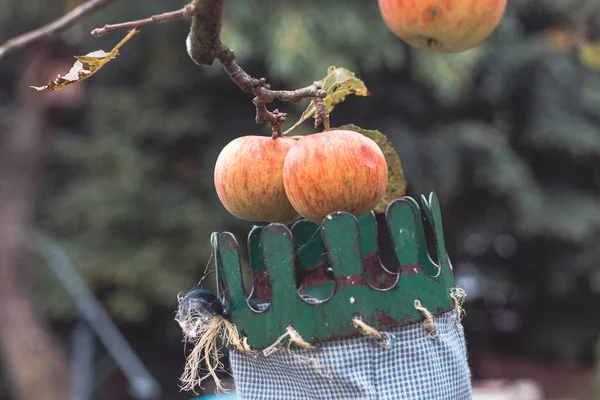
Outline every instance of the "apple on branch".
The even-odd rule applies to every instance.
[[[319,225],[328,214],[338,211],[345,211],[357,216],[367,213],[376,207],[383,197],[388,183],[388,168],[385,156],[379,146],[371,139],[357,132],[346,130],[331,130],[304,136],[288,151],[283,168],[283,181],[287,197],[299,215]]]
[[[275,139],[265,136],[244,136],[235,139],[226,145],[218,156],[214,173],[214,181],[217,194],[224,207],[233,215],[241,219],[257,222],[275,222],[287,224],[295,221],[300,218],[290,203],[286,195],[283,182],[283,169],[284,161],[290,149],[296,145],[296,140],[282,137]]]
[[[390,30],[412,47],[447,53],[458,53],[474,48],[487,38],[497,27],[504,13],[506,6],[506,0],[378,0],[380,11],[384,21]]]

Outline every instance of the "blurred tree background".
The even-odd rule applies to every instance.
[[[292,89],[322,78],[331,64],[354,70],[372,92],[369,98],[350,98],[332,113],[332,126],[350,123],[386,133],[402,158],[411,197],[435,190],[440,197],[447,241],[459,284],[468,292],[465,323],[474,378],[486,377],[489,354],[578,368],[593,363],[593,347],[600,330],[600,72],[583,64],[571,33],[573,26],[591,40],[600,39],[600,13],[583,0],[510,0],[505,17],[494,35],[473,51],[445,56],[407,48],[385,27],[375,1],[353,0],[306,1],[258,0],[228,0],[224,11],[223,41],[238,53],[238,61],[254,76],[267,76],[273,87]],[[120,56],[83,84],[86,98],[79,108],[56,111],[46,132],[49,148],[39,182],[35,212],[35,229],[58,240],[164,388],[166,399],[190,398],[178,393],[177,380],[185,359],[179,329],[173,320],[177,294],[192,287],[203,275],[210,258],[209,235],[215,231],[233,231],[241,241],[252,224],[233,218],[219,203],[212,181],[213,165],[222,147],[236,136],[269,132],[265,127],[255,125],[252,98],[240,92],[217,64],[199,68],[187,56],[184,43],[190,23],[176,22],[146,28],[123,47]],[[66,54],[84,54],[97,49],[111,50],[125,32],[94,39],[88,32],[104,24],[136,19],[182,7],[179,1],[158,0],[151,2],[118,1],[63,34]],[[35,303],[66,339],[76,315],[76,307],[41,258],[30,266],[35,276]],[[51,21],[79,3],[73,0],[53,3],[0,0],[0,37],[6,39]],[[13,125],[18,76],[25,61],[22,53],[0,60],[0,133]],[[293,122],[307,102],[298,105],[277,105]],[[27,82],[39,86],[47,82]],[[302,129],[311,130],[310,121]]]

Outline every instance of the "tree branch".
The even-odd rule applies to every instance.
[[[211,65],[214,61],[221,49],[221,44],[220,37],[222,22],[222,13],[224,4],[224,0],[193,0],[196,10],[195,15],[192,19],[190,31],[186,42],[189,55],[194,62],[200,65]]]
[[[12,52],[64,31],[95,11],[106,6],[114,0],[89,0],[74,9],[60,18],[47,25],[9,40],[4,45],[0,47],[0,58],[1,58]]]
[[[282,127],[287,114],[277,111],[269,112],[265,105],[277,100],[287,102],[297,102],[305,98],[314,98],[316,103],[326,97],[327,93],[314,83],[310,86],[292,91],[282,90],[271,90],[265,77],[258,79],[247,74],[235,60],[236,56],[233,51],[221,43],[220,36],[222,13],[224,0],[193,0],[196,7],[190,32],[186,41],[188,53],[192,60],[199,65],[212,65],[215,58],[221,62],[226,72],[242,91],[246,93],[252,93],[255,97],[253,101],[257,109],[256,123],[260,124],[266,121],[270,124],[274,138],[282,136]],[[329,130],[329,117],[326,107],[317,107],[316,127],[321,122],[325,123],[325,128]]]
[[[253,102],[257,108],[256,121],[258,125],[268,121],[272,129],[273,137],[282,136],[282,127],[287,115],[276,110],[271,112],[267,109],[266,105],[276,100],[287,102],[297,102],[305,98],[313,98],[317,107],[317,117],[315,121],[315,127],[322,123],[329,130],[329,118],[327,110],[322,101],[327,93],[314,83],[310,86],[292,91],[282,90],[271,90],[265,78],[253,78],[243,70],[235,60],[236,56],[232,50],[222,44],[220,38],[224,0],[195,0],[181,9],[153,16],[145,19],[104,26],[93,30],[91,35],[100,36],[122,29],[138,29],[142,27],[159,23],[183,19],[192,18],[191,28],[186,41],[187,52],[191,59],[198,65],[213,65],[215,58],[221,62],[226,72],[233,81],[244,92],[255,96]]]
[[[255,121],[259,124],[267,121],[271,126],[274,138],[282,135],[282,127],[287,115],[276,110],[272,112],[267,109],[266,105],[276,100],[294,103],[306,98],[312,98],[317,106],[317,116],[315,120],[315,128],[322,123],[329,130],[329,115],[323,101],[327,94],[315,83],[309,86],[295,90],[271,90],[265,78],[254,78],[247,74],[235,60],[236,56],[232,50],[222,44],[220,38],[224,0],[195,0],[179,10],[167,12],[139,20],[109,25],[94,29],[91,34],[98,37],[120,30],[139,29],[146,26],[177,20],[192,18],[190,32],[186,40],[187,51],[191,59],[198,65],[213,65],[215,58],[221,62],[226,72],[242,91],[253,94],[257,113]],[[8,41],[4,46],[0,47],[0,58],[9,52],[65,30],[96,10],[107,5],[114,0],[88,0],[88,1],[52,23],[46,26]]]
[[[187,5],[181,9],[152,16],[145,19],[109,25],[108,24],[101,28],[96,28],[90,33],[96,37],[100,37],[115,31],[122,30],[140,29],[145,26],[167,22],[191,18],[194,14],[195,6],[193,3]]]

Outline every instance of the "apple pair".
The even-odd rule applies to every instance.
[[[380,148],[374,141],[359,133],[352,131],[335,129],[305,136],[297,140],[284,137],[274,139],[266,136],[246,136],[240,137],[227,144],[218,157],[215,168],[214,179],[217,194],[224,207],[233,215],[242,219],[259,222],[276,222],[288,224],[302,217],[319,224],[332,211],[346,211],[358,216],[372,210],[383,197],[388,181],[387,162]]]

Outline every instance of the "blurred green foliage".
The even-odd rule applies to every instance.
[[[385,28],[375,1],[353,0],[307,1],[257,0],[227,0],[222,40],[237,52],[240,63],[254,76],[267,76],[274,87],[296,88],[322,78],[331,64],[354,70],[372,92],[369,98],[350,98],[332,114],[332,126],[350,123],[386,133],[400,154],[412,197],[435,190],[441,200],[449,249],[459,275],[478,277],[478,287],[472,289],[473,311],[464,322],[472,332],[491,331],[500,336],[471,336],[470,343],[494,347],[496,338],[517,334],[521,353],[559,357],[564,360],[587,360],[595,335],[600,329],[600,245],[600,75],[582,66],[576,52],[560,52],[551,46],[547,29],[568,21],[585,1],[543,0],[511,0],[501,26],[488,41],[472,51],[450,56],[409,49]],[[230,217],[217,200],[212,181],[213,165],[221,148],[236,136],[268,131],[255,125],[252,98],[240,92],[217,65],[200,68],[187,58],[184,41],[190,26],[184,21],[146,28],[123,47],[119,57],[86,82],[87,100],[82,109],[63,117],[53,134],[52,152],[45,168],[37,215],[38,228],[60,240],[115,317],[146,324],[156,309],[175,309],[177,293],[194,285],[203,275],[210,257],[209,238],[212,231],[231,230],[242,241],[251,224]],[[87,35],[94,27],[175,9],[182,3],[167,0],[148,2],[118,1],[68,32],[74,55],[99,49],[110,50],[125,33],[115,33],[99,39]],[[65,10],[32,2],[0,1],[0,36],[10,37],[60,15]],[[39,302],[57,317],[69,317],[74,310],[67,297],[40,261]],[[12,106],[10,87],[3,87],[0,97],[0,122],[8,123]],[[507,310],[517,311],[521,325],[516,332],[506,332],[498,327]],[[18,56],[0,64],[1,81],[8,82],[16,73]],[[295,121],[308,101],[298,105],[276,105]],[[599,36],[600,12],[589,20],[589,34]],[[502,308],[493,308],[500,296]],[[312,130],[308,121],[302,129]]]

